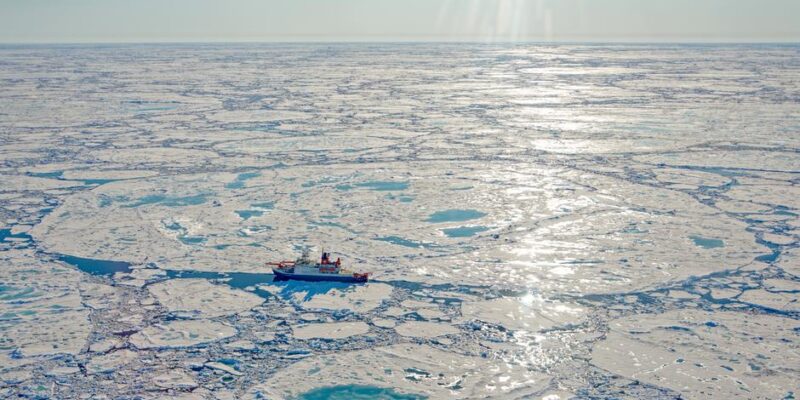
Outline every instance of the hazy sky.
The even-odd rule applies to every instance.
[[[141,42],[164,41],[530,41],[667,41],[744,42],[749,41],[800,42],[800,0],[0,0],[0,42]]]

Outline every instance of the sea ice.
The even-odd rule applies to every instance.
[[[353,336],[366,334],[369,330],[369,326],[363,322],[335,322],[331,323],[313,323],[302,325],[292,327],[294,337],[300,339],[341,339]]]
[[[448,324],[431,322],[415,321],[408,321],[400,324],[395,327],[396,332],[402,336],[420,338],[431,338],[439,336],[455,334],[459,333],[458,329]]]
[[[582,307],[558,302],[547,301],[531,296],[527,296],[520,298],[501,298],[490,300],[464,302],[461,307],[462,321],[477,320],[500,325],[509,330],[522,330],[536,332],[567,324],[579,324],[586,319],[586,311]]]
[[[392,286],[382,283],[368,283],[368,284],[340,289],[335,288],[325,293],[315,294],[311,296],[308,300],[302,301],[301,306],[306,309],[316,309],[331,310],[348,309],[358,313],[363,313],[371,311],[380,305],[382,301],[390,296],[392,291]]]
[[[147,286],[150,293],[163,305],[173,312],[187,312],[205,318],[210,318],[239,313],[250,309],[262,303],[263,299],[256,295],[245,291],[233,289],[224,285],[213,284],[204,279],[172,279]]]
[[[123,349],[95,357],[86,365],[86,369],[89,374],[110,374],[115,372],[120,367],[138,358],[138,354],[134,351]]]
[[[229,338],[237,333],[236,329],[228,325],[222,323],[205,320],[177,320],[156,325],[149,326],[131,336],[130,341],[137,349],[187,347],[194,346]]]
[[[177,370],[172,370],[164,373],[152,379],[156,386],[167,389],[188,390],[195,389],[198,385],[192,376],[183,371]]]
[[[749,315],[732,312],[709,312],[697,310],[674,310],[661,314],[648,314],[618,319],[610,322],[610,331],[603,340],[595,345],[592,352],[592,363],[611,372],[655,385],[671,388],[686,398],[706,398],[711,397],[772,399],[785,397],[797,388],[795,377],[800,367],[797,344],[787,339],[795,336],[796,323],[791,319],[769,315]]]
[[[522,368],[515,368],[504,363],[440,350],[426,345],[399,344],[387,347],[317,356],[300,361],[275,374],[271,381],[249,388],[244,398],[253,399],[265,396],[272,398],[292,398],[315,387],[355,384],[402,388],[407,392],[434,398],[466,399],[487,396],[487,389],[492,396],[513,399],[527,398],[549,386],[550,378],[544,374]],[[307,376],[302,380],[292,380],[291,376]],[[347,366],[359,366],[354,369]]]
[[[783,45],[489,45],[415,44],[349,44],[50,46],[0,46],[0,398],[234,398],[273,393],[278,398],[362,386],[439,398],[676,398],[797,396],[797,285],[800,226],[797,48]],[[274,282],[267,261],[292,259],[307,246],[330,249],[348,269],[373,273],[368,284]]]

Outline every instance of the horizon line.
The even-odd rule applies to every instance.
[[[181,40],[105,41],[6,41],[0,40],[0,46],[55,45],[115,45],[180,44],[466,44],[497,45],[525,44],[548,45],[570,44],[601,45],[615,44],[620,45],[653,45],[657,44],[668,45],[751,45],[762,44],[785,45],[800,45],[800,39],[788,40],[704,40],[697,39],[681,40],[655,40],[651,39],[633,40],[584,40],[564,39],[552,40],[542,39],[520,40],[392,40],[275,40],[215,40]]]

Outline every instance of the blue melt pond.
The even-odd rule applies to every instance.
[[[4,242],[6,238],[12,238],[30,240],[33,238],[31,236],[25,233],[12,234],[10,229],[0,229],[0,242]]]
[[[192,245],[204,243],[206,239],[204,237],[196,236],[180,236],[179,239],[182,243],[189,245]]]
[[[427,222],[435,223],[448,222],[458,222],[481,218],[488,214],[475,210],[467,209],[451,209],[449,210],[439,211],[431,214],[427,220]]]
[[[257,177],[261,175],[259,172],[250,172],[244,173],[238,175],[234,181],[229,183],[225,185],[226,188],[231,189],[240,189],[244,187],[246,181]]]
[[[397,191],[406,190],[409,186],[409,182],[402,182],[380,181],[371,181],[357,184],[355,186],[369,188],[367,189],[378,191]]]
[[[263,202],[261,203],[252,203],[251,206],[253,207],[267,209],[274,209],[274,202]]]
[[[424,243],[410,240],[406,239],[396,236],[388,236],[376,238],[376,240],[382,241],[401,246],[412,248],[426,248],[430,245]]]
[[[264,212],[260,210],[235,210],[236,214],[241,218],[245,220],[247,220],[253,217],[257,217],[262,216]]]
[[[693,240],[694,244],[700,247],[708,249],[715,248],[720,248],[725,246],[723,240],[710,238],[705,238],[697,236],[691,236],[690,238]]]
[[[387,194],[386,197],[389,200],[396,200],[403,203],[409,203],[413,201],[415,197],[406,195],[401,195],[397,196],[393,194]]]
[[[102,260],[83,258],[66,255],[59,255],[57,258],[62,261],[74,266],[84,272],[94,275],[112,275],[118,272],[123,272],[127,273],[131,271],[131,264],[126,262],[116,261]]]
[[[297,397],[298,400],[333,400],[358,399],[397,400],[418,400],[427,399],[427,396],[400,393],[390,388],[383,388],[375,386],[357,385],[342,385],[340,386],[326,387],[314,389]]]
[[[158,204],[170,207],[175,207],[195,205],[203,204],[206,200],[207,194],[198,194],[198,195],[182,197],[170,197],[163,195],[151,195],[145,196],[130,204],[123,206],[127,208],[133,208],[145,205]]]
[[[31,173],[28,173],[29,176],[44,178],[57,179],[61,179],[64,171],[55,171],[51,172]]]
[[[5,301],[26,299],[30,298],[34,298],[39,296],[34,289],[30,287],[22,288],[18,289],[7,286],[0,285],[0,300]]]
[[[478,233],[483,232],[488,230],[490,228],[483,226],[466,226],[462,227],[452,228],[442,230],[445,235],[449,237],[456,238],[470,237]]]
[[[102,185],[120,180],[118,179],[85,179],[81,181],[86,185]]]

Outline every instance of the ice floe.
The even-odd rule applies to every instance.
[[[500,325],[506,329],[513,330],[522,330],[534,332],[540,331],[563,325],[578,325],[586,319],[586,310],[580,306],[549,301],[531,296],[526,296],[519,298],[500,298],[491,300],[464,302],[461,307],[462,321],[477,320]]]
[[[122,349],[95,357],[86,365],[86,371],[90,374],[112,374],[120,367],[138,358],[138,354],[134,351],[126,349]]]
[[[224,285],[215,285],[204,279],[172,279],[147,286],[150,293],[163,305],[173,312],[182,312],[194,314],[200,317],[209,318],[238,313],[252,308],[262,303],[263,299],[256,295],[245,291],[234,289]]]
[[[334,288],[324,293],[310,295],[310,299],[301,302],[301,306],[306,309],[320,309],[329,310],[348,309],[358,313],[362,313],[370,311],[381,305],[382,301],[390,296],[393,288],[389,285],[381,283],[369,283],[365,285],[355,286],[340,289]]]
[[[479,357],[470,357],[425,346],[420,347],[407,344],[312,357],[298,362],[274,375],[270,381],[250,388],[244,398],[250,399],[263,398],[293,398],[304,392],[316,387],[333,386],[348,384],[369,384],[384,387],[402,388],[403,392],[434,398],[446,398],[463,399],[481,397],[489,395],[505,398],[527,398],[549,386],[550,379],[547,375],[522,368],[517,368]],[[292,380],[291,377],[299,375],[309,377],[302,380]],[[358,365],[357,369],[345,367]]]
[[[456,334],[460,331],[455,327],[445,323],[428,322],[420,321],[408,321],[400,324],[395,327],[395,330],[399,335],[407,337],[424,338],[431,338],[446,335]]]
[[[697,310],[675,310],[660,314],[647,314],[618,319],[610,322],[610,331],[603,340],[595,345],[592,354],[592,363],[611,372],[654,385],[667,387],[687,398],[725,397],[730,398],[782,398],[797,390],[795,377],[799,369],[798,347],[795,340],[797,324],[794,320],[772,315],[744,315],[732,312],[709,312]]]
[[[130,341],[136,348],[143,349],[156,348],[187,347],[199,345],[224,339],[234,336],[237,332],[235,328],[222,323],[205,320],[177,320],[156,325],[149,326],[131,336]]]
[[[302,325],[292,327],[294,337],[300,339],[341,339],[356,335],[361,335],[366,334],[369,330],[369,326],[363,322],[334,322],[330,323],[313,323]]]
[[[167,389],[188,390],[195,389],[198,385],[192,376],[183,371],[177,370],[172,370],[164,373],[153,378],[153,381],[156,386]]]

